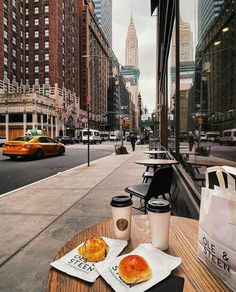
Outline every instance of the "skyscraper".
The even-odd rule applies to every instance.
[[[63,88],[72,92],[79,96],[79,48],[78,13],[78,4],[74,0],[70,0],[65,3],[63,0],[60,4],[55,4],[55,1],[23,1],[18,0],[5,2],[0,9],[0,18],[4,20],[0,25],[1,36],[0,49],[1,54],[0,63],[0,81],[4,78],[10,81],[28,85],[31,87],[35,85],[43,86],[45,84],[52,86],[58,85],[59,88]]]
[[[7,138],[13,138],[19,135],[24,135],[27,128],[42,129],[52,136],[70,134],[74,136],[77,126],[79,107],[79,29],[78,21],[79,17],[79,8],[78,1],[71,0],[65,1],[30,1],[14,0],[14,1],[0,1],[0,30],[1,34],[0,39],[0,101],[1,105],[0,110],[0,130]],[[8,97],[17,93],[14,99]]]
[[[181,111],[180,122],[180,131],[187,131],[188,123],[187,125],[188,117],[188,105],[189,101],[188,94],[190,90],[193,83],[194,72],[195,68],[193,58],[193,35],[189,22],[184,22],[181,18],[179,23],[180,35],[180,107]],[[174,108],[176,85],[176,70],[175,66],[176,62],[176,43],[175,30],[173,30],[172,44],[171,51],[171,96],[173,97],[172,102],[171,108]]]
[[[98,19],[99,24],[109,43],[110,47],[112,47],[112,0],[94,0],[95,8],[95,13]]]
[[[198,3],[198,42],[201,42],[202,39],[207,32],[208,29],[213,20],[217,17],[219,13],[224,0],[199,0]]]
[[[128,66],[133,66],[136,68],[138,68],[138,40],[134,23],[132,15],[130,21],[126,38],[125,49],[125,65]]]
[[[125,47],[125,66],[122,67],[122,75],[124,78],[126,82],[126,87],[127,87],[131,97],[131,102],[133,103],[134,107],[134,121],[132,125],[133,129],[138,128],[138,123],[140,118],[139,113],[139,101],[138,97],[139,89],[138,85],[140,72],[138,68],[138,40],[135,27],[133,20],[132,13],[131,16],[129,25],[126,38]]]

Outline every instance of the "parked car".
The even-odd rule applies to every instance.
[[[2,136],[0,136],[0,146],[3,146],[6,142],[6,137]]]
[[[84,144],[88,143],[88,138],[89,140],[89,142],[92,144],[102,143],[102,137],[101,137],[99,132],[100,131],[91,129],[90,128],[89,133],[87,129],[83,129],[85,130],[82,130],[82,141]]]
[[[203,133],[202,135],[201,133],[200,141],[203,142],[207,142],[207,135]]]
[[[75,143],[73,139],[74,138],[72,138],[68,136],[59,136],[54,138],[56,139],[55,140],[59,141],[59,142],[64,144],[64,145],[68,144],[72,144],[71,145]]]
[[[236,145],[236,128],[232,129],[225,130],[223,131],[222,136],[220,140],[220,144],[222,145],[223,144],[232,145]]]
[[[74,143],[80,143],[81,141],[79,137],[73,137],[72,139]]]
[[[39,159],[45,156],[56,155],[63,155],[65,152],[65,146],[61,143],[49,137],[45,136],[20,136],[22,137],[18,137],[11,141],[6,142],[3,147],[2,154],[6,156],[8,156],[12,159],[16,159],[18,155],[19,156],[27,156],[34,157],[37,159]]]
[[[116,135],[114,134],[110,134],[109,139],[110,142],[115,142],[116,140]]]

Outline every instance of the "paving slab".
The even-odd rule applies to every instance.
[[[92,225],[105,220],[111,217],[110,199],[114,195],[124,191],[124,187],[137,182],[137,178],[140,178],[142,167],[135,165],[133,161],[142,158],[142,150],[125,155],[111,155],[91,162],[90,167],[85,164],[55,175],[49,178],[14,191],[0,199],[0,219],[4,226],[3,232],[4,236],[0,236],[0,254],[1,260],[0,264],[1,268],[0,279],[0,291],[25,291],[45,291],[46,280],[51,261],[57,252],[65,243],[69,239],[77,233]]]

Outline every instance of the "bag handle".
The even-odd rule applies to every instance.
[[[234,167],[226,166],[221,167],[223,168],[227,175],[228,187],[228,189],[235,190],[236,184],[235,179],[232,175],[236,176],[236,168]]]
[[[205,187],[209,189],[209,173],[211,173],[215,172],[219,183],[220,188],[221,187],[225,187],[223,188],[227,187],[225,185],[225,181],[223,176],[223,172],[226,172],[223,167],[219,166],[211,166],[213,167],[209,167],[206,169],[205,176],[206,185]]]

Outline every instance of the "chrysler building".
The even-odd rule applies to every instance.
[[[136,68],[138,68],[138,40],[135,27],[133,21],[132,14],[131,17],[127,34],[126,38],[125,51],[125,65],[128,66],[133,66]]]

